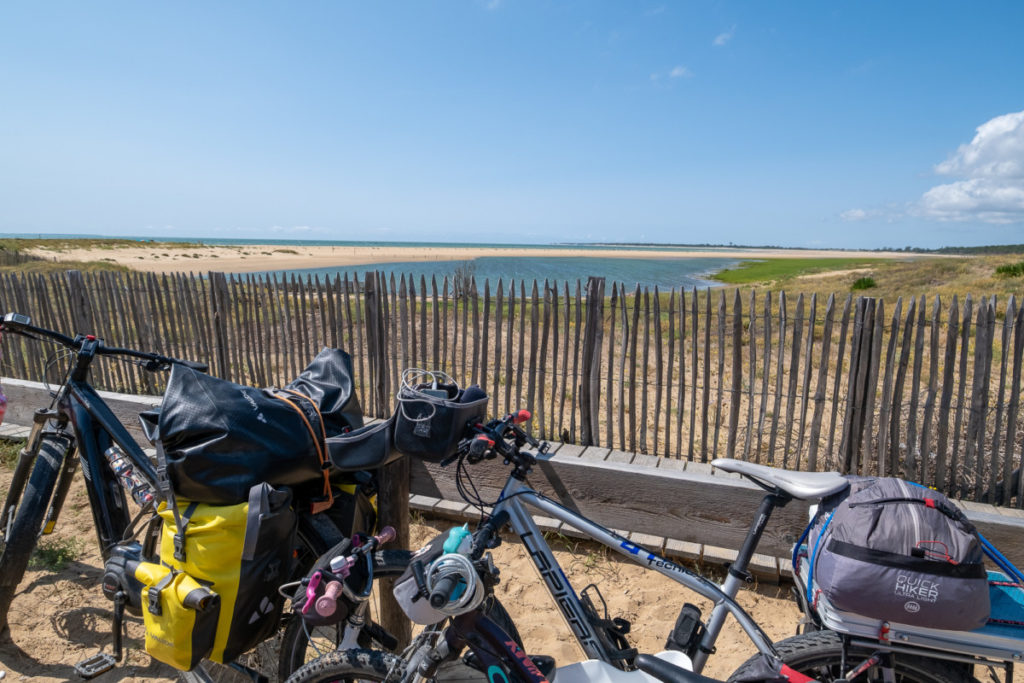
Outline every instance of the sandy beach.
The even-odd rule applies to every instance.
[[[499,247],[414,246],[401,244],[376,246],[278,245],[260,245],[200,246],[164,244],[109,248],[35,249],[30,252],[48,258],[75,261],[109,261],[142,271],[159,273],[220,271],[233,273],[356,266],[385,263],[465,260],[483,257],[591,257],[614,258],[726,258],[749,259],[776,258],[882,258],[905,259],[908,255],[897,252],[733,248],[689,249],[682,247],[620,248],[596,247],[547,247],[543,246]]]

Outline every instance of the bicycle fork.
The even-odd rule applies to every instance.
[[[40,450],[45,426],[50,420],[59,414],[54,410],[42,409],[35,412],[30,434],[24,446],[19,452],[13,475],[3,506],[0,510],[0,537],[6,540],[9,536],[17,508],[29,479]],[[73,447],[69,447],[63,459],[62,470],[55,494],[48,509],[42,531],[43,536],[52,533],[61,508],[67,496],[77,462],[76,458],[68,456],[73,455]]]

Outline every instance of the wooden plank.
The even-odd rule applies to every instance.
[[[456,347],[458,334],[457,329],[458,321],[457,308],[455,314],[451,314],[449,303],[449,281],[446,275],[442,282],[442,305],[441,316],[442,322],[441,361],[442,365],[438,367],[450,374],[456,373],[455,365]],[[451,339],[451,362],[447,361],[449,357],[448,351],[449,339]],[[449,337],[449,322],[451,318],[452,333]]]
[[[708,462],[709,401],[710,397],[711,373],[711,333],[712,319],[711,296],[710,288],[706,288],[706,300],[705,311],[706,323],[704,327],[703,353],[704,365],[703,378],[701,423],[702,427],[701,440],[701,462]]]
[[[793,325],[787,398],[785,433],[782,464],[783,469],[789,467],[789,461],[791,446],[796,398],[796,393],[799,377],[800,351],[802,340],[802,332],[805,307],[804,294],[800,293],[798,297]],[[794,458],[796,468],[799,468],[799,455]]]
[[[619,449],[626,450],[625,389],[627,383],[625,366],[628,354],[629,341],[631,334],[631,330],[627,305],[627,298],[624,283],[619,283],[620,295],[619,299],[622,324],[622,333],[620,343],[618,396]]]
[[[717,360],[716,395],[712,457],[717,459],[720,433],[721,417],[723,401],[724,366],[725,348],[725,326],[726,308],[725,291],[721,290],[720,295],[717,316]]]
[[[847,400],[840,451],[841,455],[841,473],[857,473],[858,440],[860,433],[860,417],[863,409],[862,396],[863,381],[861,375],[863,365],[866,374],[866,366],[860,358],[867,352],[864,335],[866,308],[866,297],[858,297],[854,314],[853,333],[851,337],[851,357],[847,388]]]
[[[477,314],[475,302],[474,319],[474,327],[478,328],[479,348],[479,353],[474,363],[477,368],[474,381],[482,388],[486,390],[488,378],[489,364],[490,324],[491,299],[489,278],[484,280],[484,288],[483,319],[482,327],[477,327],[476,318]]]
[[[810,387],[812,372],[813,353],[817,308],[817,294],[812,292],[808,317],[807,336],[807,343],[804,361],[804,376],[800,398],[801,407],[799,425],[798,438],[796,450],[796,463],[798,467],[801,461],[801,456],[804,451],[804,445],[806,422],[810,400]]]
[[[636,451],[644,454],[648,453],[649,434],[648,423],[648,381],[650,337],[651,315],[649,290],[645,287],[643,293],[644,308],[643,317],[643,336],[641,352],[641,372],[639,382],[641,390],[641,406],[639,423],[641,435],[639,447]]]
[[[509,284],[506,338],[505,379],[505,390],[504,394],[505,404],[505,412],[510,412],[516,408],[512,405],[511,394],[513,383],[513,339],[516,301],[515,296],[515,281],[511,279]]]
[[[967,372],[968,355],[973,307],[972,297],[969,293],[965,298],[963,306],[960,336],[960,349],[958,391],[957,405],[955,411],[954,429],[950,462],[950,491],[957,490],[962,482],[959,465],[961,450],[961,436],[963,415],[966,402]]]
[[[445,319],[444,326],[445,337],[447,333],[447,310],[442,311],[439,304],[439,296],[436,276],[432,276],[431,283],[432,319],[432,364],[429,370],[442,370],[444,356],[442,349],[440,337],[443,317]]]
[[[522,404],[524,395],[523,388],[523,379],[525,367],[525,333],[527,322],[527,299],[525,285],[525,281],[520,280],[520,296],[519,300],[520,304],[519,313],[520,323],[518,328],[518,332],[516,384],[516,404],[513,408],[514,411]]]
[[[902,334],[902,342],[893,395],[889,429],[891,444],[889,454],[887,474],[897,474],[900,461],[900,429],[903,422],[902,409],[903,395],[905,387],[906,376],[909,365],[913,332],[913,322],[916,310],[917,300],[912,297],[909,304]]]
[[[641,294],[640,285],[637,284],[633,296],[632,323],[630,330],[629,361],[629,451],[637,452],[636,436],[637,432],[637,402],[636,398],[637,348]]]
[[[907,417],[907,447],[905,459],[905,476],[914,481],[920,481],[918,474],[917,433],[920,381],[922,369],[924,345],[924,337],[926,326],[926,301],[923,294],[919,301],[917,330],[914,345],[914,362],[911,389],[909,413]]]
[[[552,434],[546,430],[546,403],[545,398],[547,394],[546,389],[548,385],[547,374],[549,349],[548,351],[551,322],[551,302],[549,281],[545,280],[544,285],[542,324],[540,351],[540,362],[538,370],[538,395],[539,431],[541,435],[547,434],[547,438],[555,438]]]
[[[872,447],[874,431],[875,404],[881,356],[882,340],[884,329],[884,302],[879,299],[874,301],[873,332],[872,337],[865,400],[864,427],[862,441],[864,445],[864,456],[863,460],[866,468],[876,459]],[[884,461],[885,456],[884,452],[878,452],[878,462]]]
[[[661,325],[661,317],[660,294],[659,289],[655,285],[652,304],[652,319],[655,363],[655,397],[653,443],[650,453],[655,455],[659,454],[659,439],[662,423],[662,391],[664,384],[664,370],[663,347]]]
[[[737,288],[734,292],[732,326],[732,375],[729,421],[729,431],[727,438],[726,457],[735,458],[737,435],[738,437],[740,407],[742,396],[742,351],[743,343],[742,338],[743,324],[742,303],[739,291]]]
[[[1000,339],[1000,360],[999,385],[994,428],[992,434],[991,463],[987,492],[984,498],[984,502],[996,502],[994,494],[1000,475],[1003,481],[1009,481],[1011,466],[1008,461],[1000,463],[1000,453],[1002,425],[1005,403],[1005,395],[1008,359],[1010,352],[1010,332],[1015,314],[1015,295],[1010,295],[1004,315]]]
[[[955,293],[950,307],[947,328],[943,369],[942,391],[940,399],[937,433],[937,453],[935,473],[935,484],[938,489],[945,492],[950,490],[947,478],[947,471],[948,456],[947,452],[949,428],[953,390],[956,349],[959,324],[959,303]]]
[[[698,389],[698,323],[698,299],[697,289],[694,285],[692,292],[691,321],[691,389],[689,435],[689,444],[688,461],[694,461],[695,455],[694,445],[695,441],[696,401]]]
[[[932,309],[929,339],[930,343],[928,381],[924,407],[924,413],[921,431],[920,448],[921,459],[920,482],[926,485],[934,483],[934,477],[932,473],[934,469],[931,448],[931,431],[938,386],[939,333],[941,309],[940,297],[936,295]]]
[[[665,393],[664,397],[665,415],[665,433],[664,454],[669,456],[673,453],[672,449],[673,415],[672,404],[675,357],[675,338],[676,334],[675,325],[676,291],[673,286],[670,291],[667,309],[668,313],[667,327],[668,335],[667,354],[665,364]]]
[[[768,463],[772,465],[778,465],[779,461],[776,457],[776,447],[778,423],[781,410],[783,390],[785,338],[787,323],[787,309],[785,291],[780,291],[779,296],[779,315],[778,338],[778,349],[774,400],[772,414],[771,430],[769,438]]]
[[[398,301],[398,311],[397,313],[399,322],[396,334],[400,336],[401,358],[401,366],[396,369],[396,374],[400,374],[402,370],[411,367],[409,360],[409,339],[408,324],[410,319],[409,308],[409,292],[405,274],[402,274],[399,282]]]
[[[419,345],[420,353],[418,359],[417,367],[421,369],[425,369],[429,367],[428,338],[428,318],[427,314],[428,308],[428,301],[427,286],[425,276],[421,274],[420,279],[420,326],[419,330],[420,338]]]
[[[823,327],[821,358],[819,366],[814,399],[814,411],[811,423],[808,452],[808,471],[818,471],[818,453],[828,376],[829,359],[834,311],[835,298],[834,294],[830,294],[826,304]]]
[[[978,431],[983,431],[982,424],[984,417],[983,405],[988,397],[982,394],[985,380],[982,368],[985,358],[985,349],[987,344],[988,316],[989,308],[987,300],[983,298],[979,301],[977,312],[972,385],[966,437],[964,467],[959,486],[960,496],[967,495],[971,488],[969,478],[973,479],[975,474],[976,443]]]
[[[1021,392],[1021,385],[1022,363],[1024,363],[1024,303],[1017,312],[1014,324],[1014,360],[1010,393],[1009,411],[1004,461],[1008,464],[1014,460],[1013,453],[1017,449],[1018,461],[1017,478],[1017,486],[1013,488],[1011,477],[1004,477],[1005,503],[1008,505],[1016,487],[1016,504],[1018,508],[1024,507],[1024,476],[1020,476],[1024,465],[1019,448],[1016,444],[1018,412]]]
[[[559,414],[559,419],[562,441],[571,441],[571,436],[566,426],[564,411],[568,392],[569,347],[571,302],[568,281],[563,283],[563,301],[564,307],[563,326],[564,324],[561,388]]]
[[[461,337],[461,351],[460,355],[461,359],[460,374],[460,382],[466,383],[467,371],[468,338],[469,316],[468,318],[469,309],[469,299],[464,287],[462,294],[455,302],[456,306],[456,314],[458,314],[458,307],[461,303],[462,318]],[[469,283],[473,284],[471,278]]]
[[[529,370],[527,380],[527,393],[526,408],[533,414],[536,410],[537,351],[539,331],[539,300],[538,283],[534,279],[532,287],[530,302],[530,336],[529,359]]]
[[[762,330],[764,338],[764,354],[762,370],[762,377],[755,457],[755,462],[760,463],[763,446],[764,423],[767,411],[769,378],[772,352],[771,333],[772,328],[771,305],[771,291],[765,293]]]
[[[839,342],[837,347],[836,376],[833,388],[829,437],[826,455],[832,463],[838,463],[838,454],[833,450],[838,419],[839,398],[841,387],[841,378],[843,374],[843,367],[845,360],[845,350],[850,318],[850,312],[852,300],[852,294],[848,294],[845,302],[840,324]]]
[[[682,427],[685,408],[686,388],[685,338],[686,324],[686,290],[680,287],[679,296],[678,324],[679,328],[679,363],[677,397],[676,435],[677,450],[680,458],[683,454]]]
[[[503,350],[502,346],[503,340],[502,327],[505,317],[504,303],[503,280],[499,278],[497,286],[495,301],[495,365],[492,395],[495,406],[494,410],[495,414],[502,414],[508,411],[507,401],[503,410],[500,409],[499,398],[499,390],[503,383],[507,385],[507,375],[503,375],[502,368]]]
[[[606,370],[610,379],[607,385],[607,395],[605,401],[605,415],[606,431],[604,444],[610,447],[614,446],[614,424],[613,416],[614,400],[613,393],[615,384],[613,378],[615,363],[615,331],[617,316],[618,293],[619,289],[617,285],[613,280],[609,303],[610,313]],[[554,328],[557,339],[557,319]],[[557,296],[557,289],[553,289],[555,296]],[[554,359],[557,363],[557,353]],[[557,302],[555,308],[557,313]]]
[[[885,357],[885,367],[878,422],[879,424],[877,444],[877,450],[879,462],[878,469],[880,474],[888,472],[889,436],[891,401],[895,368],[895,353],[896,345],[899,335],[899,324],[902,313],[903,299],[899,297],[894,308],[890,325],[890,329]]]
[[[980,367],[975,363],[975,375],[981,370],[983,376],[981,392],[981,411],[976,434],[977,444],[976,454],[977,458],[975,471],[973,500],[981,500],[985,486],[985,477],[984,470],[986,464],[984,454],[986,430],[986,417],[989,413],[990,391],[996,306],[994,294],[985,304],[986,314],[984,337],[984,344],[981,354],[982,362]]]

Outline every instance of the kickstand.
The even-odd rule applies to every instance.
[[[114,597],[114,611],[112,620],[113,642],[113,654],[100,652],[76,664],[74,668],[81,677],[88,680],[96,677],[112,669],[121,661],[123,654],[122,642],[123,638],[123,620],[126,601],[126,594],[122,591],[118,591]]]

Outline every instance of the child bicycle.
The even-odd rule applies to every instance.
[[[70,366],[49,407],[36,411],[29,438],[20,452],[0,515],[0,634],[7,630],[9,609],[39,537],[53,532],[79,462],[84,470],[85,485],[102,556],[109,568],[156,558],[161,529],[160,518],[151,513],[160,495],[159,477],[153,463],[92,386],[87,378],[92,361],[104,356],[134,362],[149,372],[167,371],[177,364],[205,373],[207,365],[152,353],[108,346],[92,335],[68,336],[32,325],[28,316],[7,313],[0,322],[0,331],[54,344],[71,358]],[[302,576],[318,557],[348,541],[328,514],[312,514],[307,507],[299,505],[295,576]],[[115,600],[119,587],[104,580],[105,592],[115,601],[113,654],[101,653],[79,663],[78,670],[90,678],[112,668],[121,658],[121,622],[126,603],[123,597]],[[286,677],[307,659],[307,638],[302,629],[286,629],[280,651],[279,673]],[[397,576],[408,566],[409,553],[402,551],[380,551],[368,556],[373,577]],[[387,634],[368,621],[365,631],[375,642],[387,641]],[[126,492],[141,506],[139,512],[132,517]],[[147,520],[141,542],[132,540],[141,521]],[[360,642],[371,643],[365,636]]]
[[[747,568],[773,510],[793,500],[816,501],[845,489],[849,481],[835,473],[799,473],[733,460],[715,460],[714,466],[746,477],[767,492],[724,582],[720,586],[615,534],[536,492],[526,484],[526,477],[547,449],[517,426],[530,417],[525,411],[477,427],[478,436],[462,442],[457,458],[460,477],[469,472],[464,468],[500,457],[512,470],[497,501],[470,541],[449,544],[442,552],[421,549],[405,578],[396,584],[396,595],[410,616],[424,624],[450,617],[451,621],[428,627],[401,656],[368,650],[339,650],[307,664],[290,679],[290,683],[308,683],[356,678],[405,682],[420,678],[444,680],[439,666],[457,659],[467,647],[470,652],[465,659],[495,682],[507,680],[540,683],[550,677],[558,683],[581,683],[585,681],[709,681],[700,675],[728,614],[732,614],[759,652],[730,679],[737,681],[780,681],[837,680],[960,683],[972,680],[965,667],[933,658],[925,651],[887,653],[859,646],[845,648],[838,635],[828,630],[808,635],[802,645],[773,645],[751,617],[734,601],[740,585],[749,578]],[[526,508],[568,524],[590,538],[712,600],[716,604],[705,622],[696,606],[685,604],[663,652],[655,655],[639,654],[625,640],[630,624],[598,613],[589,594],[576,595]],[[558,668],[548,658],[526,657],[515,631],[494,623],[473,606],[477,590],[488,596],[497,577],[485,551],[501,542],[497,532],[506,525],[521,539],[588,660]],[[535,454],[522,450],[525,445],[534,448]]]

